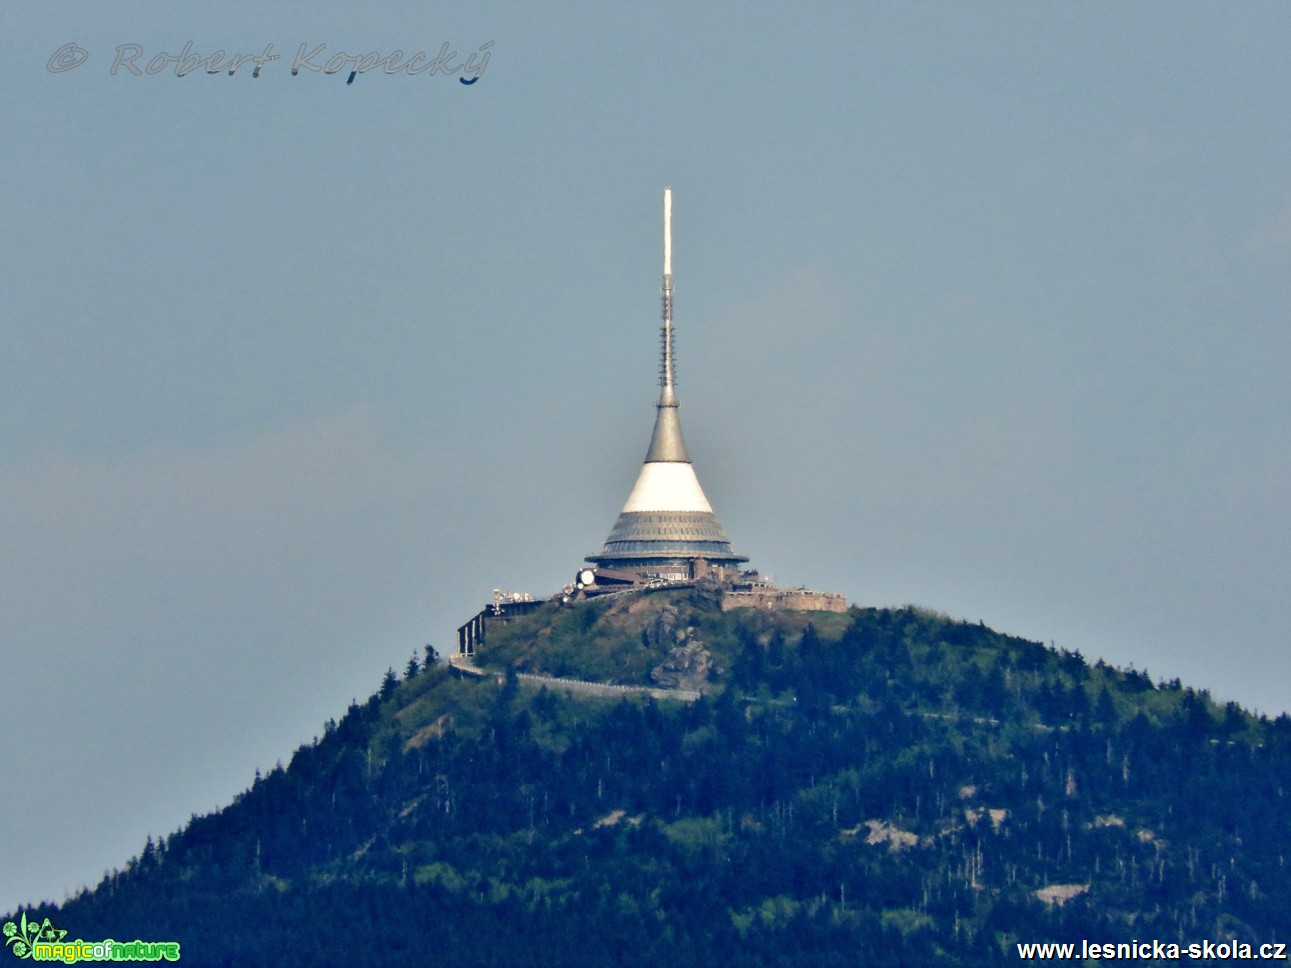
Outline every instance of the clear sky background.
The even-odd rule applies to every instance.
[[[317,3],[20,2],[0,6],[0,715],[0,910],[74,890],[199,814],[223,805],[430,641],[443,652],[494,587],[551,594],[604,539],[640,467],[655,414],[661,187],[674,186],[676,314],[682,420],[701,481],[736,548],[781,582],[843,592],[860,605],[917,604],[1196,686],[1272,715],[1289,708],[1291,358],[1291,6],[1284,3],[851,3],[794,5],[382,3],[324,12]],[[481,78],[289,73],[297,48],[435,55],[446,41],[463,57],[492,41]],[[177,53],[188,40],[198,53],[281,53],[261,74],[108,75],[117,45]],[[90,53],[80,68],[52,74],[46,63],[68,41]]]

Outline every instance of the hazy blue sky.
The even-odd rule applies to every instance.
[[[0,815],[0,909],[76,889],[190,818],[222,805],[429,641],[444,650],[494,586],[550,594],[603,542],[645,456],[655,397],[661,187],[674,186],[676,311],[682,420],[701,481],[736,548],[782,582],[840,591],[862,605],[922,605],[1188,683],[1275,715],[1289,703],[1291,240],[1291,7],[1285,3],[809,3],[780,14],[731,4],[362,4],[328,14],[316,3],[23,2],[0,7],[0,553],[0,720],[5,798]],[[290,73],[298,48],[436,56],[445,41],[463,57],[493,43],[476,84],[441,75]],[[141,65],[190,41],[197,53],[282,54],[260,73],[109,75],[117,45],[139,44]],[[53,74],[49,58],[70,41],[89,53],[81,67]]]

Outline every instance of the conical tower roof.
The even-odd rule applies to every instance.
[[[671,189],[664,188],[664,254],[661,386],[653,432],[642,469],[600,553],[585,559],[603,567],[633,570],[668,577],[694,577],[700,559],[716,566],[733,566],[749,559],[734,552],[703,491],[686,450],[679,420],[673,357],[671,253]]]

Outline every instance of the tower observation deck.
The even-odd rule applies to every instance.
[[[735,553],[698,480],[684,442],[679,419],[673,356],[671,245],[671,188],[664,188],[664,267],[662,290],[660,392],[653,431],[643,467],[601,551],[584,559],[604,569],[634,573],[647,578],[688,579],[715,573],[719,575],[734,574],[748,558]]]

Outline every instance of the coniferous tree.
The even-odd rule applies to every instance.
[[[387,700],[393,693],[398,684],[398,679],[392,667],[389,667],[384,675],[378,695],[380,700]]]

